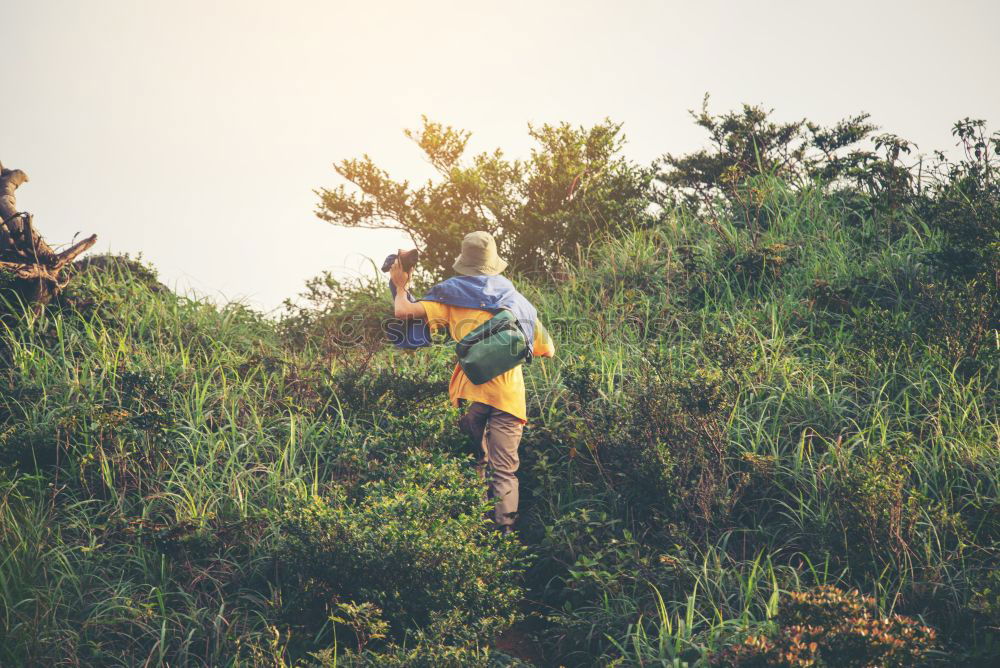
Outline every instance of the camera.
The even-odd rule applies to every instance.
[[[407,273],[411,272],[416,265],[419,259],[419,252],[417,248],[411,250],[402,252],[399,256],[403,270]],[[390,254],[385,260],[381,268],[381,272],[388,272],[397,258],[397,254]]]

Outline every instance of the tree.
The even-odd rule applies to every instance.
[[[790,122],[776,122],[771,119],[772,110],[746,104],[739,110],[713,116],[709,111],[707,94],[700,112],[690,111],[697,125],[709,132],[710,147],[682,156],[667,153],[660,161],[660,171],[655,178],[662,187],[657,199],[664,204],[684,203],[692,207],[712,209],[719,200],[742,203],[745,198],[744,188],[758,177],[773,176],[793,185],[818,182],[863,193],[887,205],[897,205],[910,193],[914,181],[911,167],[901,163],[902,156],[910,153],[914,145],[892,134],[872,135],[879,127],[869,122],[870,114],[864,113],[842,119],[828,128],[804,119]],[[863,147],[869,139],[875,150]]]
[[[500,149],[465,158],[470,133],[423,118],[421,130],[404,132],[419,147],[438,175],[421,186],[413,186],[407,181],[395,181],[368,156],[340,161],[333,168],[349,183],[315,191],[321,200],[315,212],[320,219],[344,227],[404,230],[422,251],[422,267],[438,277],[449,272],[463,235],[474,230],[487,230],[496,237],[500,251],[516,272],[550,271],[579,245],[586,245],[597,235],[617,229],[622,224],[643,224],[651,219],[647,211],[652,170],[639,167],[621,155],[625,141],[620,125],[607,120],[588,129],[567,124],[529,126],[529,134],[538,144],[527,160],[508,160]]]

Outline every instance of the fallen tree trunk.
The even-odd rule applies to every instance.
[[[67,280],[59,276],[63,268],[96,243],[97,235],[92,235],[58,253],[34,230],[32,214],[17,211],[15,190],[30,179],[22,170],[4,168],[0,163],[0,272],[10,274],[10,286],[26,303],[47,304],[65,285]]]

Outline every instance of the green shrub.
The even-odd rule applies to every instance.
[[[565,381],[575,400],[588,408],[568,435],[579,443],[574,449],[591,465],[596,476],[628,503],[668,521],[686,525],[696,532],[703,532],[726,516],[734,501],[730,487],[733,474],[728,468],[724,431],[721,421],[731,401],[724,389],[721,371],[703,368],[687,376],[676,374],[657,362],[654,356],[635,376],[622,380],[620,395],[609,401],[595,403],[594,372],[587,362],[570,365]]]
[[[366,483],[354,491],[335,489],[328,498],[301,498],[280,514],[281,544],[278,557],[289,577],[300,583],[301,593],[291,612],[323,621],[338,604],[373,605],[380,609],[395,641],[402,641],[410,633],[449,619],[445,640],[459,643],[484,642],[499,634],[514,621],[521,592],[520,579],[524,550],[517,541],[506,539],[492,529],[485,516],[481,484],[453,459],[425,452],[414,452],[383,463],[393,474]]]
[[[289,299],[284,302],[284,311],[279,322],[279,328],[286,342],[295,350],[310,348],[337,359],[346,350],[359,350],[370,354],[386,341],[382,323],[393,314],[385,281],[371,279],[365,282],[346,282],[336,279],[329,271],[324,273],[307,281],[305,291],[295,300]]]
[[[462,624],[461,614],[456,611],[431,625],[409,634],[404,642],[390,641],[377,648],[367,647],[363,649],[338,644],[335,648],[327,648],[311,654],[317,668],[335,668],[339,666],[368,666],[375,668],[480,668],[507,666],[512,667],[529,665],[495,651],[486,645],[456,643],[449,627],[455,624]]]

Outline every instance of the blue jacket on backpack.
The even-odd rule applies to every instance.
[[[471,276],[459,275],[434,285],[419,301],[408,295],[410,302],[431,301],[458,307],[479,309],[495,313],[506,309],[512,312],[525,334],[529,347],[533,343],[537,310],[514,286],[508,279],[500,275],[482,276]],[[432,342],[429,324],[423,319],[414,319],[391,321],[386,329],[390,341],[399,348],[412,349],[429,346]],[[390,288],[394,299],[396,294],[396,286],[389,280]]]

